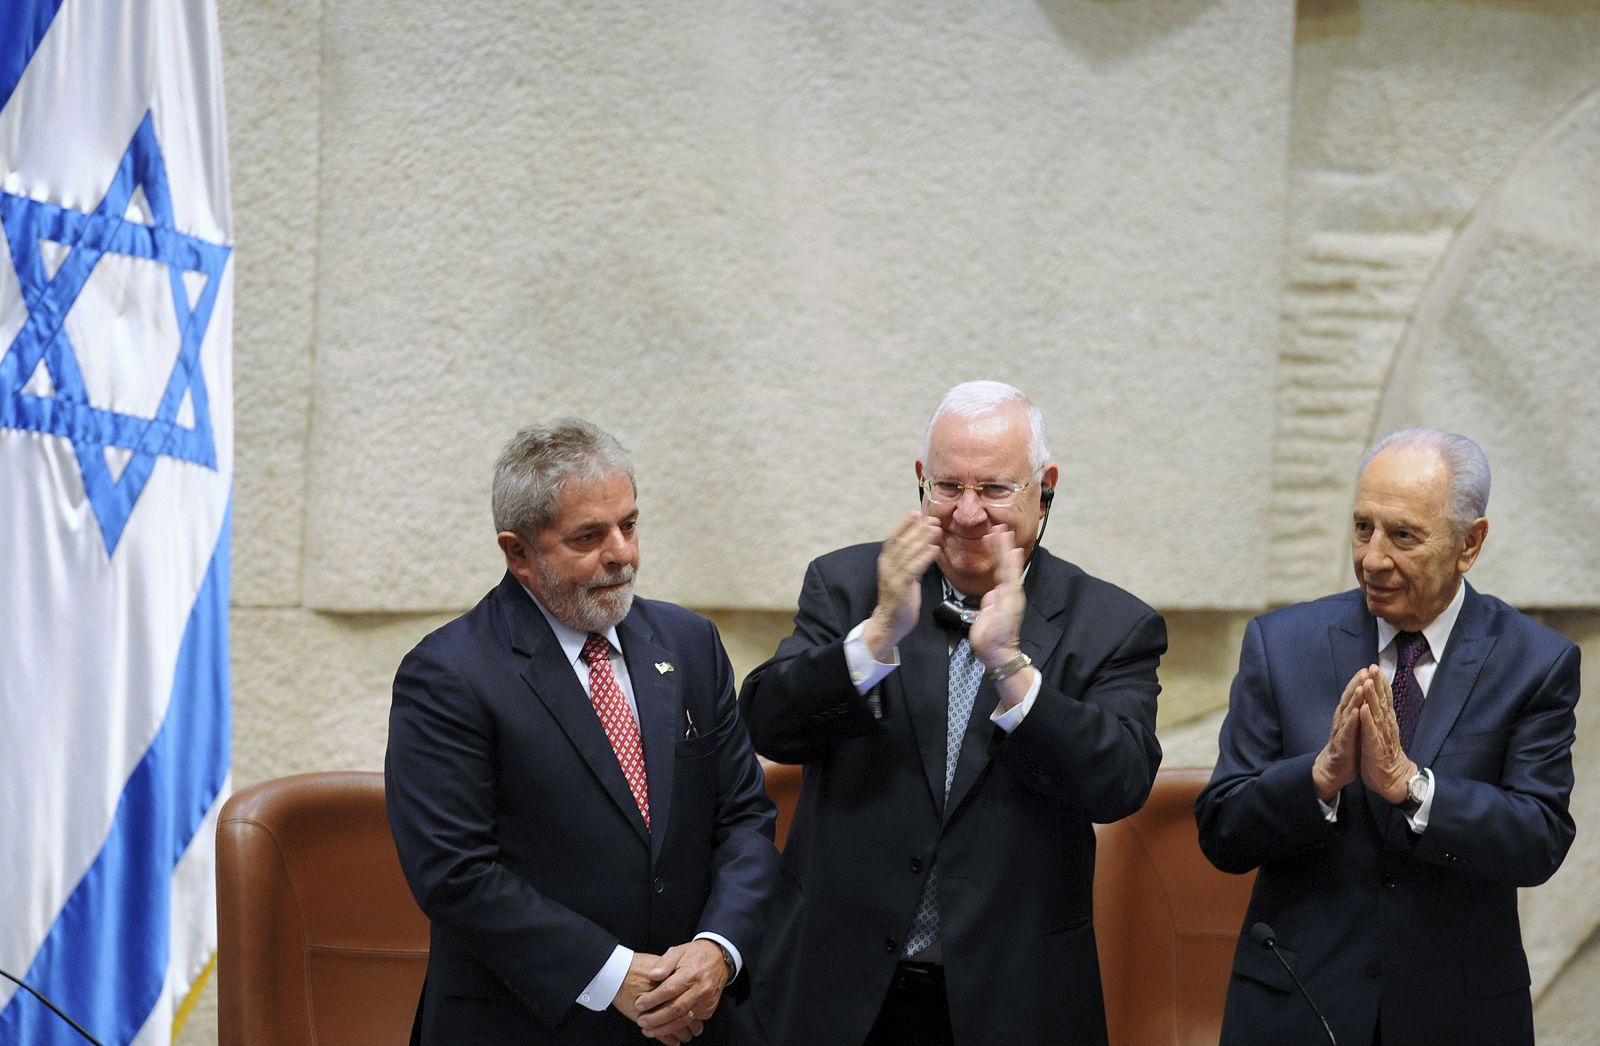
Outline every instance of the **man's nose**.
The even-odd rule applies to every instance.
[[[988,516],[987,510],[978,494],[970,488],[963,490],[956,502],[953,516],[957,523],[966,526],[975,526],[987,522]]]
[[[629,562],[633,556],[634,544],[631,535],[626,534],[619,528],[612,528],[603,547],[603,554],[608,564],[621,564]]]

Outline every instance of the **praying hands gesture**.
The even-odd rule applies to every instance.
[[[1341,788],[1359,778],[1365,786],[1393,804],[1405,800],[1408,780],[1418,772],[1416,764],[1403,752],[1389,682],[1375,663],[1357,671],[1347,685],[1332,718],[1329,739],[1313,764],[1313,779],[1319,800],[1331,804]]]

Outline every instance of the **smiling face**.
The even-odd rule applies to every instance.
[[[1480,517],[1459,533],[1446,516],[1450,473],[1436,451],[1425,446],[1393,446],[1379,453],[1360,475],[1353,508],[1352,548],[1355,573],[1369,610],[1402,631],[1420,631],[1450,604],[1462,579],[1480,554],[1488,523]]]
[[[968,486],[991,482],[1028,485],[1003,506],[986,505],[974,490],[965,489],[954,502],[940,504],[923,497],[923,511],[939,520],[942,531],[942,546],[936,561],[947,579],[959,590],[969,596],[981,596],[994,586],[996,564],[983,542],[984,535],[1001,526],[1012,530],[1017,545],[1031,556],[1042,514],[1040,486],[1056,484],[1057,468],[1051,464],[1035,476],[1029,462],[1030,431],[1026,409],[1012,403],[973,418],[946,413],[934,422],[926,460],[915,463],[918,479],[954,481]]]
[[[625,473],[615,472],[593,479],[569,481],[562,489],[558,517],[530,542],[508,530],[497,535],[509,569],[539,600],[556,619],[583,632],[602,632],[621,621],[630,610],[639,558],[636,527],[638,514],[633,484]]]

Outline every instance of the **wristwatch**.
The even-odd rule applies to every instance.
[[[992,683],[999,683],[1034,663],[1026,652],[1018,651],[1019,652],[1002,664],[986,671],[985,676]]]
[[[716,944],[721,953],[728,972],[728,983],[730,983],[737,977],[737,966],[729,950],[719,942],[713,940],[712,943]]]
[[[1414,817],[1421,807],[1427,795],[1428,787],[1428,776],[1421,768],[1407,782],[1407,797],[1396,805],[1408,817]]]

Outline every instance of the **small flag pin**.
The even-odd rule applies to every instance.
[[[663,675],[674,671],[674,667],[671,662],[665,661],[659,661],[654,663],[656,670]]]

